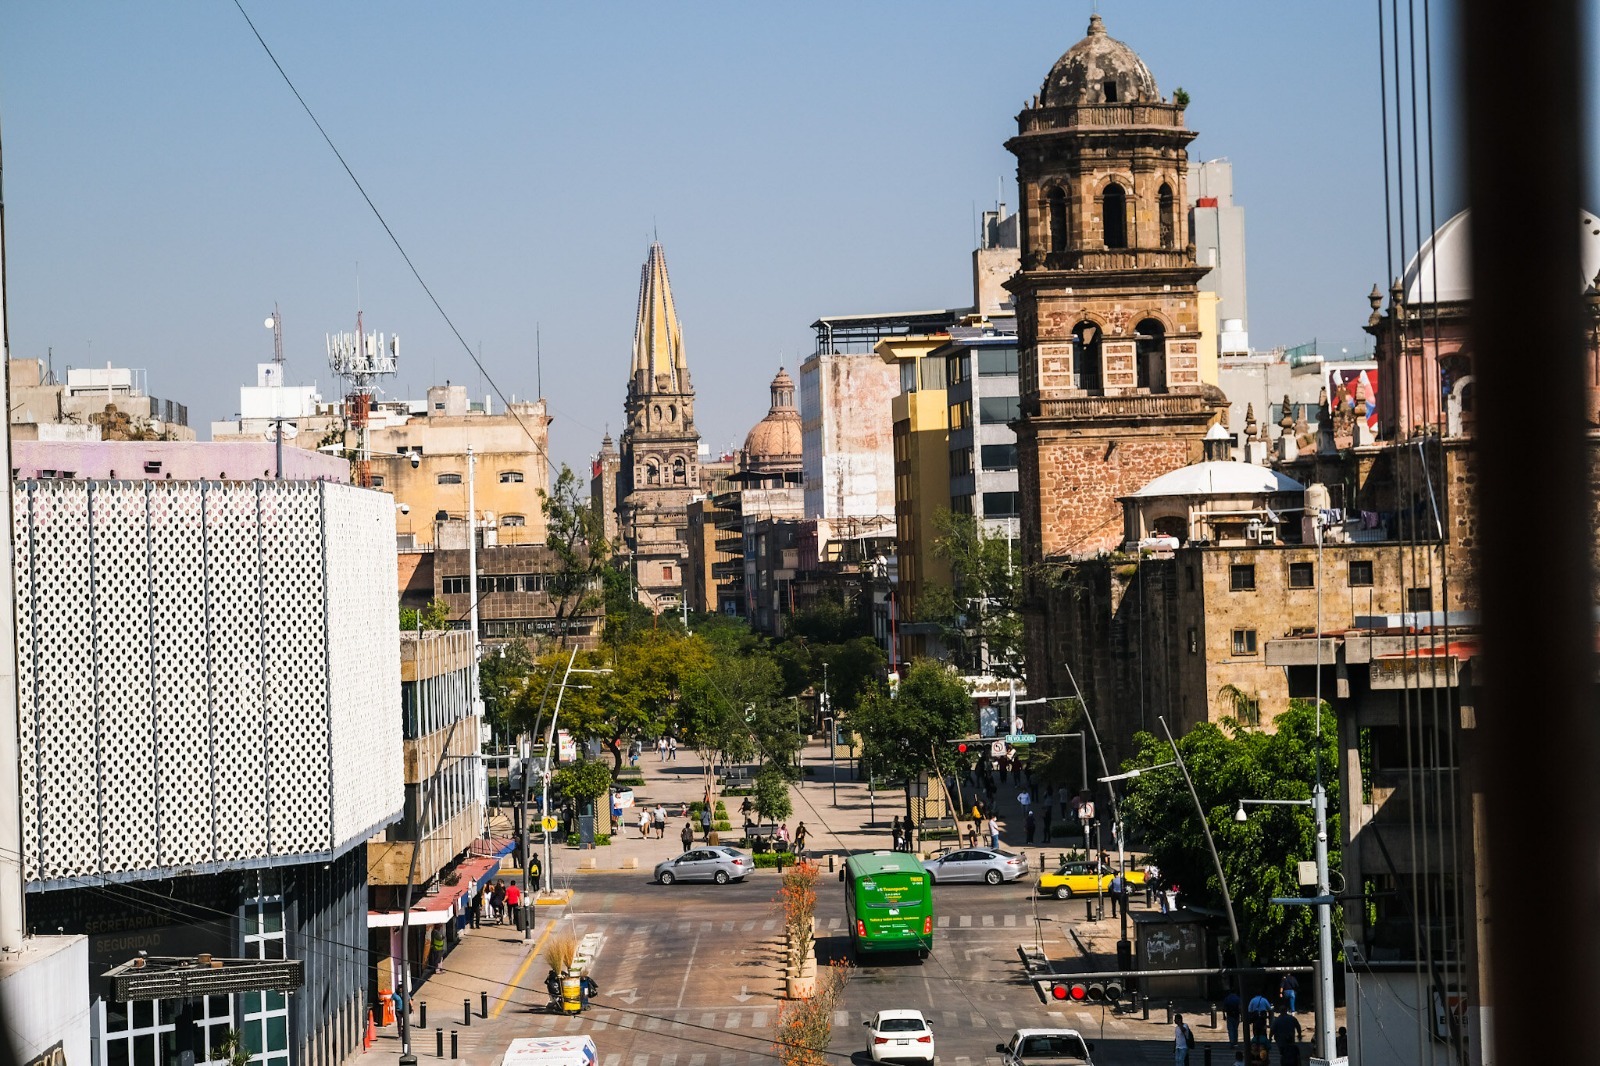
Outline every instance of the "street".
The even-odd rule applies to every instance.
[[[565,919],[580,936],[599,934],[593,972],[601,991],[590,1010],[575,1018],[528,1011],[503,1016],[496,1024],[461,1030],[463,1058],[485,1062],[513,1036],[585,1033],[595,1037],[602,1066],[693,1066],[775,1061],[771,1043],[782,1004],[778,958],[783,930],[773,902],[778,881],[768,873],[742,884],[658,886],[641,871],[591,873]],[[881,1008],[921,1009],[934,1029],[940,1063],[999,1063],[994,1046],[1022,1026],[1072,1026],[1094,1043],[1096,1063],[1170,1062],[1170,1052],[1157,1023],[1115,1017],[1107,1010],[1045,1006],[1022,976],[1016,948],[1035,939],[1031,880],[1011,884],[943,886],[935,888],[936,934],[934,953],[925,961],[876,961],[855,971],[836,1017],[830,1058],[837,1062],[868,1062],[861,1023]],[[823,960],[849,955],[841,887],[828,878],[819,885],[817,950]],[[544,965],[536,959],[517,982],[523,990],[542,987]],[[1039,900],[1037,914],[1047,920],[1068,916],[1054,900]],[[431,1037],[418,1041],[424,1052],[431,1049]]]

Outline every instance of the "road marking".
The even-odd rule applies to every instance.
[[[647,1066],[649,1057],[649,1054],[636,1054],[632,1061],[634,1066]]]
[[[1014,928],[1017,924],[1016,914],[1006,914],[1004,917],[1004,927],[1009,928]]]
[[[753,921],[748,921],[742,924],[741,931],[746,932],[750,932],[754,930],[757,922]]]
[[[533,962],[538,956],[547,937],[559,921],[552,921],[547,924],[544,932],[538,939],[524,961],[511,978],[498,1000],[490,1018],[497,1019],[511,996],[514,989],[519,988],[522,979]]]
[[[734,931],[735,923],[731,921],[723,922],[722,928],[722,932],[726,933],[730,933]]]
[[[943,915],[938,918],[937,923],[937,927],[943,929],[947,929],[950,927],[951,919],[949,915]]]
[[[851,1019],[847,1010],[836,1010],[834,1013],[834,1025],[839,1026],[846,1026],[850,1024]]]
[[[709,1029],[715,1027],[715,1014],[710,1013],[706,1013],[701,1015],[700,1027]]]
[[[993,914],[986,914],[982,916],[981,923],[982,927],[987,928],[993,928],[995,924],[995,919]]]
[[[699,1054],[694,1054],[690,1060],[690,1066],[704,1066],[707,1059],[706,1054],[701,1053]]]
[[[763,931],[771,931],[775,929],[778,923],[776,919],[770,919],[763,922],[762,927]]]
[[[768,1015],[764,1012],[758,1012],[752,1017],[751,1026],[754,1029],[764,1029],[767,1025],[767,1021]]]
[[[739,1011],[730,1012],[724,1028],[729,1030],[738,1029],[741,1023],[741,1017]]]

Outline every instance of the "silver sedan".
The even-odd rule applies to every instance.
[[[724,884],[730,881],[747,879],[753,868],[753,861],[749,856],[732,848],[719,846],[708,846],[688,851],[677,857],[659,863],[655,868],[655,878],[660,884],[669,885],[678,880],[688,881],[701,880]]]
[[[1029,874],[1028,860],[1023,853],[1011,853],[985,848],[964,848],[945,852],[922,863],[934,883],[957,882],[985,882],[992,885],[1017,880]]]

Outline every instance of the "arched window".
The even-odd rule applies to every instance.
[[[501,527],[525,527],[526,523],[525,516],[517,514],[506,514],[501,516],[500,523]]]
[[[682,457],[678,457],[673,460],[673,482],[680,485],[686,483],[686,465],[685,461]]]
[[[1103,388],[1101,368],[1101,329],[1093,322],[1083,321],[1074,328],[1074,378],[1077,387],[1088,391],[1099,391]]]
[[[658,404],[653,406],[652,411],[654,421],[659,422],[662,420],[663,415],[663,411],[661,406]]]
[[[1109,249],[1127,248],[1126,205],[1126,194],[1122,186],[1114,182],[1106,187],[1102,199],[1102,218],[1104,241],[1104,246]]]
[[[499,480],[501,484],[523,483],[525,479],[523,473],[519,471],[502,471],[499,476]]]
[[[1064,190],[1059,187],[1049,189],[1046,197],[1049,233],[1049,250],[1055,252],[1066,251],[1068,246],[1068,221],[1066,195]]]
[[[645,481],[647,485],[656,485],[660,483],[660,473],[659,468],[655,462],[651,461],[646,464],[645,469]]]
[[[677,418],[677,410],[675,404],[669,404],[667,408],[667,418],[669,422],[675,422]]]
[[[458,485],[463,483],[463,479],[461,473],[450,472],[438,474],[436,478],[437,485]]]
[[[1136,386],[1154,391],[1165,391],[1166,383],[1165,344],[1164,327],[1157,319],[1140,320],[1136,328]]]
[[[1176,238],[1173,191],[1168,184],[1163,183],[1158,190],[1158,211],[1161,248],[1170,250],[1176,247]]]

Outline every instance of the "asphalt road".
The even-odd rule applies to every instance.
[[[593,972],[602,991],[589,1011],[575,1018],[532,1013],[517,1016],[515,1036],[579,1032],[592,1034],[600,1051],[600,1066],[717,1066],[778,1061],[771,1044],[783,1002],[779,958],[783,933],[775,901],[777,880],[769,875],[744,884],[657,886],[640,871],[584,875],[571,920],[580,934],[600,935]],[[939,1064],[998,1064],[995,1045],[1023,1026],[1073,1026],[1094,1042],[1098,1065],[1172,1062],[1169,1044],[1150,1037],[1151,1027],[1101,1011],[1044,1005],[1022,976],[1016,948],[1043,933],[1053,954],[1063,951],[1064,919],[1077,911],[1050,900],[1032,901],[1028,881],[1003,886],[935,886],[936,946],[928,960],[874,961],[856,969],[837,1012],[830,1061],[867,1064],[864,1021],[881,1008],[921,1009],[934,1027]],[[849,956],[841,885],[825,879],[819,887],[818,950],[823,959]],[[1035,925],[1034,914],[1052,920]]]

